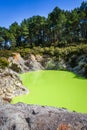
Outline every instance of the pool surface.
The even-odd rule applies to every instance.
[[[86,79],[79,77],[73,73],[65,71],[33,71],[35,72],[30,72],[22,74],[21,76],[24,86],[26,86],[30,90],[29,94],[21,96],[15,97],[12,101],[12,103],[23,102],[29,104],[35,104],[51,106],[67,108],[67,109],[79,112],[86,113],[87,113],[87,79]]]

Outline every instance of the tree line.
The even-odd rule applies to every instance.
[[[12,23],[9,27],[8,29],[4,27],[0,27],[0,49],[7,49],[11,48],[13,49],[16,47],[33,47],[37,46],[46,47],[52,46],[59,47],[63,47],[68,46],[74,43],[74,44],[78,44],[82,42],[86,43],[87,41],[87,2],[82,2],[80,7],[74,9],[70,11],[67,10],[63,10],[58,7],[55,7],[51,13],[49,13],[47,18],[37,15],[39,16],[34,16],[23,20],[20,25],[16,22]]]

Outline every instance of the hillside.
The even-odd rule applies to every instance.
[[[76,46],[71,46],[63,48],[53,47],[55,46],[40,48],[42,47],[35,47],[31,49],[29,48],[17,48],[14,50],[1,50],[0,53],[1,58],[0,59],[0,65],[2,69],[6,67],[7,67],[18,73],[22,73],[28,71],[40,70],[44,69],[49,70],[64,70],[71,71],[77,74],[82,76],[87,77],[87,45],[85,44],[81,44]],[[5,51],[6,53],[3,52]]]

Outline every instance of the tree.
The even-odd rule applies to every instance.
[[[0,49],[3,49],[4,47],[4,45],[5,41],[3,37],[1,35],[0,40]]]
[[[62,39],[63,34],[65,29],[66,17],[64,11],[63,11],[59,8],[58,7],[54,8],[54,9],[48,16],[48,18],[50,22],[50,28],[52,37],[51,35],[51,37],[52,39],[51,38],[52,43],[56,43],[55,42],[59,43]]]
[[[81,37],[83,40],[87,40],[87,2],[82,2],[81,6],[80,7],[80,13],[81,11],[80,18],[80,25],[81,33]]]
[[[22,34],[21,27],[17,24],[19,23],[15,22],[12,24],[11,25],[9,28],[9,31],[12,36],[13,34],[12,38],[13,36],[16,41],[16,45],[17,47],[20,46],[21,46],[21,32]]]
[[[10,33],[9,39],[9,43],[12,50],[13,49],[16,47],[16,39],[14,35],[12,34],[14,33]]]
[[[0,35],[2,40],[0,41],[3,41],[2,45],[3,43],[3,48],[7,49],[8,47],[9,36],[10,34],[8,30],[9,29],[7,29],[4,27],[3,26],[0,30]]]
[[[38,16],[34,16],[32,17],[28,19],[27,18],[29,31],[29,36],[31,45],[33,45],[33,42],[36,46],[40,46],[38,45],[43,44],[44,40],[45,30],[45,26],[46,18],[44,17]]]
[[[21,32],[22,30],[21,37],[22,44],[24,47],[27,43],[28,45],[29,39],[29,28],[27,22],[27,21],[28,20],[24,19],[21,24]]]
[[[59,8],[60,7],[55,7],[52,12],[48,14],[48,18],[43,17],[38,15],[30,18],[26,19],[23,20],[19,26],[17,22],[12,23],[8,30],[6,27],[0,27],[0,49],[5,48],[6,50],[10,46],[11,48],[23,46],[24,47],[30,47],[39,46],[43,47],[48,46],[54,46],[63,47],[69,45],[80,43],[80,41],[84,41],[83,42],[87,41],[87,2],[82,2],[81,6],[70,11],[66,10],[66,11]]]

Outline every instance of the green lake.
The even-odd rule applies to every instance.
[[[65,71],[33,71],[35,72],[30,72],[22,74],[21,76],[24,86],[27,86],[25,87],[29,88],[29,94],[21,96],[15,97],[12,101],[12,103],[23,102],[29,104],[35,104],[51,106],[67,108],[67,109],[79,112],[86,113],[87,113],[87,79],[85,79],[76,75],[73,73]]]

